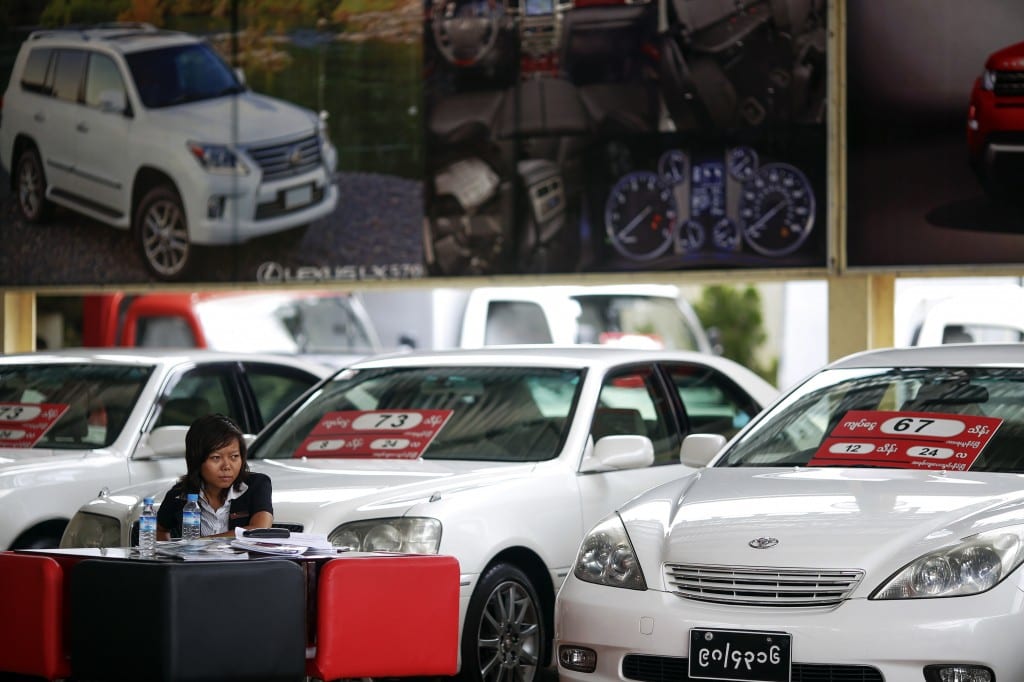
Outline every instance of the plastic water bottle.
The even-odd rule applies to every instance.
[[[143,503],[143,509],[140,517],[139,526],[139,542],[138,547],[140,555],[144,557],[152,557],[155,553],[156,534],[157,522],[156,514],[154,510],[154,501],[152,497],[145,497]]]
[[[198,502],[198,494],[194,493],[189,493],[183,510],[182,527],[182,539],[186,541],[196,540],[200,538],[200,530],[201,514]]]

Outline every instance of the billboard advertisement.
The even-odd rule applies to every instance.
[[[528,0],[377,0],[363,3],[291,0],[250,3],[198,0],[169,3],[99,0],[22,6],[8,15],[0,48],[0,70],[7,84],[0,121],[0,287],[240,283],[288,284],[506,274],[820,268],[828,263],[826,114],[828,17],[825,0],[788,3],[721,0],[560,1]]]
[[[1024,169],[1024,4],[1013,0],[978,0],[967,3],[956,0],[887,0],[886,2],[847,2],[847,75],[848,147],[846,265],[850,268],[916,268],[1000,265],[1024,263],[1024,212],[1019,195]]]

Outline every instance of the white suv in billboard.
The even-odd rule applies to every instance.
[[[250,91],[242,80],[204,40],[190,34],[161,30],[145,24],[35,31],[22,44],[4,97],[0,128],[0,161],[9,172],[21,215],[30,222],[42,221],[53,203],[119,228],[131,229],[147,268],[160,280],[180,280],[188,273],[194,245],[224,245],[303,226],[334,211],[338,190],[333,181],[338,156],[327,135],[325,115]]]

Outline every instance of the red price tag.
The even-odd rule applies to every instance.
[[[824,441],[807,465],[812,466],[863,466],[960,471],[969,470],[1002,423],[1002,419],[982,416],[935,413],[880,411],[848,411]]]
[[[0,448],[31,448],[68,409],[69,404],[42,403],[38,404],[20,403],[0,403]]]
[[[383,410],[379,411],[338,411],[325,414],[296,451],[294,457],[369,458],[412,459],[420,457],[450,417],[453,410]]]

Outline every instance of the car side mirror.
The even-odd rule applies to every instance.
[[[189,427],[181,425],[169,425],[153,429],[140,447],[139,456],[143,458],[162,458],[179,457],[184,458],[185,452],[185,436]]]
[[[104,90],[99,93],[98,101],[100,110],[106,113],[110,113],[125,114],[127,107],[127,100],[124,90],[112,89],[114,90]]]
[[[704,468],[726,444],[727,440],[722,434],[706,433],[700,433],[687,435],[680,448],[680,460],[684,465],[694,468]]]
[[[650,467],[654,461],[654,450],[652,441],[648,437],[639,435],[610,435],[599,439],[594,446],[591,455],[585,458],[580,471],[587,472],[597,472]]]

